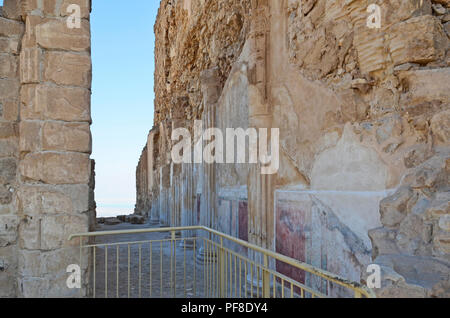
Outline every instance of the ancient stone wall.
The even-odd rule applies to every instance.
[[[151,199],[150,194],[151,196],[148,177],[149,177],[148,168],[148,151],[146,146],[142,152],[136,171],[136,199],[135,214],[144,216],[149,217],[150,206],[149,204]]]
[[[68,235],[91,230],[95,220],[94,183],[94,164],[91,160],[90,110],[91,78],[89,0],[54,0],[50,1],[22,0],[5,0],[0,21],[0,143],[0,194],[0,296],[39,297],[49,297],[80,296],[86,293],[85,285],[81,290],[69,289],[66,285],[68,265],[75,264],[81,265],[84,276],[87,264],[80,264],[79,241],[68,241]],[[78,4],[81,9],[81,28],[69,28],[67,24],[69,4]]]
[[[19,152],[19,111],[20,95],[19,58],[21,42],[25,27],[24,23],[20,19],[15,8],[6,2],[6,6],[4,7],[0,16],[0,287],[0,297],[12,297],[16,295],[18,286],[16,278],[18,273],[18,227],[20,220],[17,211],[18,204],[16,196],[20,180],[18,174],[18,169],[20,157]]]
[[[139,193],[149,190],[149,210],[153,221],[169,225],[203,224],[328,270],[352,280],[365,282],[367,264],[376,263],[383,267],[383,287],[376,292],[381,296],[444,296],[449,294],[450,273],[448,220],[449,216],[449,105],[448,84],[450,80],[449,20],[450,2],[445,0],[326,1],[321,0],[185,1],[162,1],[156,25],[155,124],[148,141],[148,184],[138,182]],[[280,128],[280,168],[274,175],[261,175],[259,165],[241,164],[183,164],[181,168],[171,162],[170,150],[175,143],[170,139],[173,128],[184,127],[193,130],[194,119],[201,119],[203,128]],[[369,4],[376,4],[381,12],[380,28],[369,28]],[[174,201],[182,201],[181,211],[171,209]],[[279,271],[296,276],[290,269],[279,267]],[[309,278],[300,275],[297,279],[312,284]],[[198,135],[191,142],[199,143]]]

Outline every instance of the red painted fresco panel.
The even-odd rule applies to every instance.
[[[285,207],[278,207],[277,211],[276,232],[276,252],[285,255],[303,262],[305,261],[306,242],[305,233],[305,212],[295,207],[283,206]],[[302,283],[305,283],[305,272],[281,262],[277,262],[277,271]]]

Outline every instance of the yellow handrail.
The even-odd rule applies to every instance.
[[[225,239],[257,252],[261,253],[266,257],[270,257],[304,271],[326,279],[326,280],[354,291],[355,297],[359,298],[362,296],[369,298],[375,298],[374,292],[367,288],[357,283],[349,281],[339,276],[327,271],[278,253],[272,251],[255,245],[248,242],[217,231],[204,226],[187,226],[185,227],[177,227],[155,228],[131,230],[125,230],[105,231],[82,233],[74,234],[70,235],[69,240],[76,238],[82,238],[108,236],[130,234],[141,234],[148,233],[169,232],[173,233],[183,231],[193,231],[198,230],[205,231],[222,239]]]

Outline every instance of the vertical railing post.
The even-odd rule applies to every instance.
[[[176,295],[176,275],[175,270],[176,272],[176,254],[175,250],[176,246],[176,240],[175,242],[176,237],[176,233],[175,231],[171,231],[171,282],[173,285],[173,296],[175,299]],[[172,262],[173,259],[173,264]]]
[[[223,239],[221,236],[220,241],[220,247],[219,260],[218,258],[219,264],[219,282],[220,286],[219,287],[220,293],[219,297],[221,298],[225,298],[226,296],[225,283],[225,261],[226,263],[225,255],[225,251],[223,247]]]
[[[83,286],[84,276],[85,272],[83,272],[82,261],[82,256],[83,242],[83,238],[84,237],[80,236],[80,259],[79,264],[81,272],[80,273],[81,277],[80,278],[80,282],[81,286],[80,291],[80,297],[83,298]]]
[[[263,279],[263,298],[270,298],[270,275],[269,268],[268,257],[265,253],[264,256],[264,260]]]

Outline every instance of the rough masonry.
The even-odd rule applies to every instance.
[[[87,294],[85,286],[80,290],[69,290],[66,285],[68,264],[79,264],[79,242],[67,241],[70,234],[92,230],[95,218],[93,170],[95,164],[91,161],[90,108],[91,67],[90,50],[90,0],[5,0],[0,17],[0,297],[73,297]],[[81,27],[72,29],[67,28],[67,7],[71,4],[78,4],[81,8]],[[84,275],[88,264],[81,264]]]
[[[273,0],[220,1],[162,0],[156,24],[155,121],[137,168],[137,196],[136,213],[148,216],[152,223],[172,226],[202,224],[322,268],[354,281],[365,283],[367,265],[374,263],[382,267],[382,288],[376,291],[380,297],[448,297],[450,292],[449,160],[450,0],[408,0]],[[174,164],[171,159],[172,130],[183,126],[193,131],[194,120],[201,120],[204,128],[280,128],[281,165],[277,174],[261,176],[259,166],[246,164]],[[369,4],[377,4],[381,10],[381,29],[368,28]],[[287,268],[276,267],[280,271],[310,285],[308,278]]]

